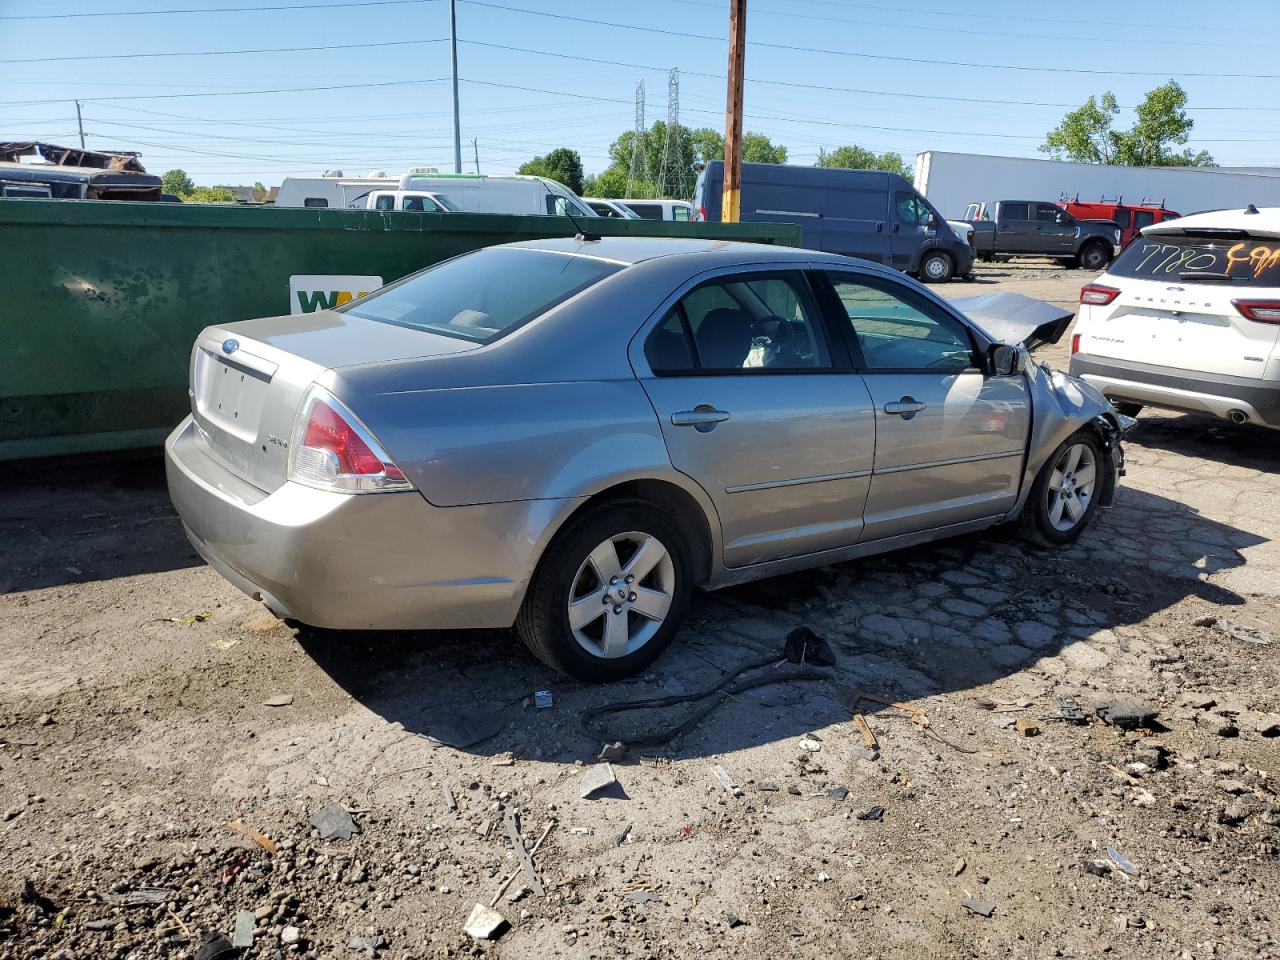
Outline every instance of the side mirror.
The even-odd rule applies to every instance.
[[[990,347],[988,352],[989,368],[993,376],[1012,376],[1018,369],[1018,353],[1017,349],[1006,344],[995,344]]]

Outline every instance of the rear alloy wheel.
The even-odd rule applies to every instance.
[[[1111,258],[1111,252],[1103,243],[1090,243],[1079,254],[1079,263],[1081,268],[1092,271],[1105,269]]]
[[[950,281],[954,271],[954,264],[950,255],[944,251],[928,251],[923,255],[918,271],[921,279],[929,283],[940,283]]]
[[[1069,544],[1078,539],[1096,512],[1104,462],[1101,444],[1091,431],[1079,431],[1068,439],[1058,448],[1041,469],[1024,508],[1021,520],[1024,535],[1038,543],[1051,546]]]
[[[622,679],[652,662],[672,640],[686,612],[691,591],[689,548],[668,515],[642,500],[605,503],[574,519],[553,541],[538,568],[515,626],[530,650],[551,667],[580,680],[598,682]]]

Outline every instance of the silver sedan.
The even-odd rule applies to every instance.
[[[981,303],[967,316],[894,270],[811,251],[699,240],[578,237],[485,248],[430,267],[333,311],[215,326],[200,334],[191,359],[192,412],[166,440],[169,488],[191,541],[212,567],[279,616],[326,628],[515,628],[536,655],[562,672],[591,681],[621,678],[649,664],[676,635],[694,587],[715,588],[1014,522],[1042,545],[1072,543],[1112,495],[1122,466],[1122,419],[1094,388],[1031,361],[1018,323],[986,324]],[[1068,316],[1050,325],[1060,337]]]

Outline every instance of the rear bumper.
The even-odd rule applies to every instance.
[[[543,544],[575,501],[547,500],[446,508],[432,506],[417,492],[351,495],[330,493],[288,482],[269,495],[248,486],[203,452],[189,417],[166,439],[166,470],[170,495],[192,544],[207,562],[241,591],[264,602],[276,614],[318,627],[338,629],[401,629],[506,628],[513,623]]]
[[[1116,401],[1129,401],[1178,410],[1208,413],[1218,417],[1280,429],[1280,382],[1212,374],[1079,354],[1071,357],[1070,372],[1093,385],[1109,398]]]

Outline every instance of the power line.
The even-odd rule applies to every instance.
[[[200,93],[184,93],[116,96],[109,97],[81,98],[83,103],[104,103],[116,101],[153,100],[225,96],[245,96],[267,94],[377,88],[419,85],[443,82],[452,79],[448,77],[437,78],[314,86],[233,91],[216,91]],[[70,102],[70,97],[14,101],[0,101],[0,106],[23,106]]]
[[[1171,74],[1167,71],[1145,71],[1105,70],[1075,67],[1028,66],[994,63],[980,63],[929,58],[918,58],[818,48],[764,41],[746,41],[750,45],[756,47],[854,58],[935,66],[940,65],[982,69],[996,69],[1022,72],[1093,75],[1166,77]],[[581,17],[509,6],[484,0],[459,0],[467,5],[553,19],[683,38],[714,41],[721,44],[727,42],[724,37]],[[1258,74],[1190,72],[1177,72],[1175,76],[1206,78],[1247,79],[1280,79],[1280,74]]]
[[[15,59],[0,60],[4,64],[25,64],[93,60],[109,60],[246,55],[277,53],[309,52],[420,45],[446,42],[441,38],[331,45],[211,51],[156,52],[142,53],[80,55],[74,56]]]
[[[306,10],[310,11],[327,9],[405,5],[431,3],[440,0],[361,0],[361,2],[349,2],[314,4],[299,4],[245,7],[218,7],[154,10],[89,12],[54,14],[12,15],[0,15],[0,21],[16,21],[145,16],[194,14],[198,13],[263,12],[294,10]]]

